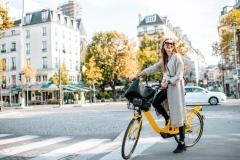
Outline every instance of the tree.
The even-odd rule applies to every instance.
[[[116,100],[116,92],[115,87],[118,80],[122,78],[127,78],[136,71],[137,67],[135,62],[133,61],[136,61],[135,56],[133,49],[134,46],[132,42],[131,42],[122,34],[120,34],[114,31],[115,32],[102,32],[95,34],[95,35],[92,39],[92,41],[87,47],[86,63],[88,64],[89,63],[91,58],[94,58],[91,60],[95,61],[96,67],[100,68],[101,72],[100,71],[97,73],[101,74],[102,79],[98,79],[98,84],[102,84],[103,90],[106,85],[110,85],[112,89],[113,93],[113,99]],[[88,75],[86,75],[88,80]],[[86,69],[89,70],[89,68]]]
[[[7,8],[0,4],[0,31],[1,31],[11,28],[13,26],[13,22],[10,18],[8,12],[8,8]],[[2,37],[2,33],[0,33],[0,40]]]
[[[68,85],[69,84],[69,80],[67,75],[68,75],[66,67],[66,65],[64,62],[61,67],[61,84],[64,85]],[[59,85],[59,73],[54,75],[52,75],[54,76],[50,78],[51,83],[56,84],[54,85]]]
[[[228,58],[230,55],[231,45],[233,38],[233,33],[232,24],[235,23],[237,24],[236,30],[239,29],[240,29],[240,11],[239,9],[235,9],[231,11],[221,20],[220,40],[221,38],[220,42],[219,47],[224,56],[224,58]],[[240,60],[240,52],[239,54],[239,62]],[[238,45],[237,45],[238,47],[240,46]],[[236,34],[235,32],[234,34]]]
[[[29,84],[31,83],[34,78],[35,80],[36,74],[36,70],[32,68],[32,66],[30,62],[29,61],[25,61],[25,65],[22,71],[23,74],[26,80],[26,83]]]
[[[144,35],[139,47],[139,50],[137,54],[137,58],[139,70],[142,70],[154,64],[159,61],[159,57],[161,56],[160,51],[160,49],[161,45],[165,38],[164,37],[164,33],[159,33],[158,32],[156,40],[147,35]],[[159,80],[163,74],[159,73],[149,77],[151,78],[149,79]]]

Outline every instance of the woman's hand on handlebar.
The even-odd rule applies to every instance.
[[[140,72],[135,75],[130,76],[129,79],[131,81],[132,81],[139,78],[139,77],[143,76],[145,72],[143,71],[141,72]]]
[[[168,83],[162,82],[161,85],[161,89],[166,89],[168,87]]]

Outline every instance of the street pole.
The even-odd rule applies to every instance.
[[[8,54],[8,74],[9,78],[8,76],[9,86],[9,106],[11,107],[12,106],[11,101],[11,80],[10,67],[10,55],[8,52],[7,56]]]
[[[237,68],[238,70],[237,65],[237,59],[236,54],[237,50],[236,45],[236,29],[237,23],[235,22],[232,23],[233,31],[234,45],[234,52],[235,66],[235,70],[238,71]],[[238,75],[237,73],[236,86],[236,98],[238,99],[239,98],[239,94],[238,81]]]
[[[62,85],[61,82],[62,84],[61,79],[61,50],[59,46],[59,101],[60,99],[59,107],[63,106],[62,105]]]

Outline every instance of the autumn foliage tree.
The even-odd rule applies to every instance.
[[[127,39],[127,37],[122,34],[118,33],[114,31],[115,32],[102,32],[98,33],[92,38],[92,42],[87,46],[86,65],[87,66],[86,75],[85,75],[87,80],[92,83],[96,82],[92,81],[93,77],[97,79],[97,83],[102,85],[102,90],[107,85],[111,86],[113,93],[113,99],[116,100],[116,91],[115,87],[117,83],[120,79],[127,78],[136,72],[137,66],[135,55],[133,50],[134,44]],[[94,72],[97,75],[93,75]]]
[[[159,33],[158,32],[156,40],[147,35],[144,35],[140,43],[139,50],[137,54],[137,58],[139,70],[142,70],[158,62],[161,54],[160,55],[161,50],[160,52],[161,45],[165,38],[163,33]],[[150,79],[159,80],[162,75],[161,73],[158,73],[150,77]]]
[[[0,31],[6,30],[12,27],[13,26],[13,22],[9,16],[8,12],[8,8],[7,8],[0,4]],[[0,32],[0,40],[2,37],[2,32]]]
[[[221,26],[220,35],[221,36],[220,39],[221,39],[219,44],[214,43],[213,46],[213,47],[215,54],[218,49],[221,55],[222,53],[224,57],[226,59],[230,58],[229,57],[231,52],[231,44],[233,40],[233,29],[232,24],[235,23],[236,23],[236,30],[239,29],[240,29],[240,11],[239,9],[235,9],[231,11],[225,16],[223,18],[221,21],[220,28]],[[239,56],[239,63],[240,61],[240,54]],[[239,49],[239,45],[237,45],[238,47],[238,51]],[[237,35],[236,36],[237,38]]]
[[[25,65],[22,71],[22,73],[24,76],[26,80],[26,83],[29,84],[30,83],[35,79],[36,75],[36,71],[37,70],[33,69],[32,65],[29,61],[25,61]]]
[[[60,74],[61,72],[61,84],[64,85],[68,85],[69,84],[68,73],[67,72],[66,65],[67,64],[63,63],[60,70],[61,70]],[[56,85],[59,85],[59,73],[54,75],[53,74],[53,78],[52,76],[50,80],[51,82],[52,83]]]

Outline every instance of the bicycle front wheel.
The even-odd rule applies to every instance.
[[[121,149],[122,157],[125,159],[129,159],[134,151],[138,142],[138,141],[140,134],[142,126],[142,118],[137,118],[139,119],[132,119],[129,124],[125,133],[122,144],[122,151]]]
[[[188,112],[185,126],[185,143],[186,147],[191,147],[195,145],[200,139],[202,135],[203,129],[203,120],[202,115],[198,114],[200,113],[192,112]],[[175,135],[174,137],[177,142],[179,142],[179,135]]]

